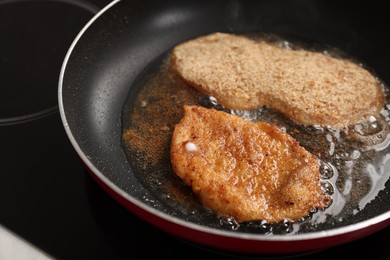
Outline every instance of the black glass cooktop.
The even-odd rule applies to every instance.
[[[0,159],[0,224],[56,259],[151,259],[156,256],[165,259],[177,259],[207,257],[215,259],[231,259],[236,258],[267,259],[266,256],[251,257],[243,255],[234,255],[213,251],[193,245],[164,233],[138,218],[119,205],[100,188],[86,171],[69,142],[62,125],[57,104],[57,85],[61,64],[68,48],[79,31],[97,11],[108,4],[110,0],[60,0],[56,1],[42,0],[0,0]],[[382,246],[390,236],[390,227],[363,239],[326,250],[305,255],[291,257],[302,259],[331,259],[335,257],[348,256],[360,259],[390,259],[390,248]]]

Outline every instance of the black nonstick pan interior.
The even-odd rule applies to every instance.
[[[124,198],[124,202],[179,225],[201,226],[201,230],[214,229],[230,232],[247,232],[243,230],[230,230],[220,226],[212,214],[191,214],[164,202],[155,190],[151,190],[151,185],[145,185],[145,179],[139,178],[141,174],[130,156],[126,155],[122,141],[122,131],[129,123],[122,116],[129,113],[137,95],[142,89],[149,76],[156,72],[161,62],[175,45],[189,39],[214,32],[228,32],[244,34],[257,33],[271,33],[311,45],[331,46],[362,62],[381,79],[385,86],[390,84],[389,61],[390,34],[385,26],[390,20],[383,7],[374,1],[350,4],[348,0],[336,3],[318,1],[122,1],[114,2],[92,20],[75,41],[69,52],[64,64],[60,80],[59,98],[61,112],[65,127],[72,143],[81,158],[94,175],[112,192]],[[362,209],[340,221],[323,222],[302,233],[310,233],[310,238],[318,238],[366,229],[367,234],[389,224],[390,208],[389,183],[386,178],[390,169],[387,160],[383,160],[374,165],[384,176],[377,196]],[[363,236],[366,231],[359,231]]]

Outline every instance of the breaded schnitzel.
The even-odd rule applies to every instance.
[[[204,206],[222,215],[233,217],[236,221],[241,222],[256,220],[264,220],[270,223],[278,222],[284,219],[296,220],[308,215],[310,211],[327,206],[328,198],[324,193],[320,184],[319,162],[316,157],[304,149],[289,135],[271,124],[259,122],[254,123],[233,115],[224,112],[197,106],[184,106],[184,115],[181,121],[175,127],[171,142],[171,163],[174,171],[199,197]]]
[[[368,116],[378,114],[384,106],[383,92],[377,79],[368,71],[362,67],[350,61],[333,57],[317,52],[287,49],[262,41],[256,41],[243,36],[223,33],[213,33],[213,34],[197,38],[178,45],[172,51],[172,65],[175,72],[190,85],[207,94],[215,97],[220,104],[232,109],[253,109],[266,105],[279,111],[298,123],[305,125],[342,126],[356,123],[365,120]]]

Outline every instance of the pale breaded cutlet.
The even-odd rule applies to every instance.
[[[237,116],[213,109],[209,109],[199,106],[184,106],[184,115],[181,121],[175,126],[171,142],[171,163],[173,170],[197,195],[204,206],[221,215],[232,217],[239,222],[245,222],[255,220],[264,220],[270,223],[275,223],[286,219],[297,220],[308,215],[310,211],[326,207],[330,198],[324,194],[320,182],[319,162],[316,157],[304,149],[289,135],[270,124],[261,122],[253,123]]]
[[[347,60],[316,52],[283,48],[263,41],[256,41],[244,36],[224,33],[213,33],[177,45],[172,52],[172,66],[174,71],[190,85],[207,94],[215,97],[219,103],[230,109],[253,109],[266,105],[279,111],[298,123],[305,125],[342,126],[353,124],[365,120],[368,116],[378,114],[384,106],[384,97],[379,81],[370,72],[359,65]]]

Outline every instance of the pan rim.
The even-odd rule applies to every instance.
[[[275,234],[271,236],[262,234],[247,233],[241,232],[235,232],[207,227],[172,216],[142,202],[133,197],[115,184],[110,180],[89,160],[87,155],[82,150],[76,140],[68,123],[63,101],[63,85],[65,73],[70,57],[77,44],[86,32],[101,15],[123,0],[114,0],[106,6],[90,19],[88,23],[84,26],[75,38],[70,47],[64,59],[59,76],[58,89],[58,100],[60,116],[66,133],[71,143],[78,155],[93,175],[94,175],[104,184],[115,193],[133,205],[144,211],[160,218],[173,224],[204,233],[217,236],[245,240],[275,242],[283,242],[302,241],[327,238],[349,234],[371,226],[377,225],[390,219],[390,210],[367,220],[346,226],[328,230],[316,231],[308,233],[288,235],[281,235]]]

